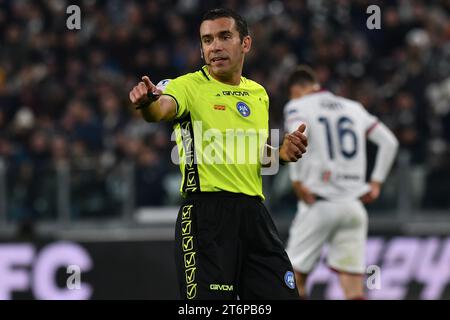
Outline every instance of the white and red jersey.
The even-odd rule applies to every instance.
[[[375,136],[374,142],[378,144],[386,144],[385,152],[386,161],[377,156],[377,165],[371,177],[377,181],[383,182],[390,168],[396,153],[397,141],[393,134],[372,115],[370,115],[360,103],[333,94],[327,91],[318,91],[288,102],[284,108],[285,128],[286,132],[292,132],[302,123],[306,123],[306,134],[308,138],[308,144],[307,151],[300,160],[295,163],[290,163],[290,176],[292,181],[300,181],[314,193],[330,200],[345,200],[358,198],[370,189],[366,181],[366,139],[372,131],[377,131],[377,127],[382,127]]]

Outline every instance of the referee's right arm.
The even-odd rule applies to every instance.
[[[132,103],[138,106],[145,120],[149,122],[157,122],[163,120],[167,121],[175,118],[176,112],[176,102],[171,96],[161,95],[162,91],[153,84],[147,76],[144,76],[140,82],[129,92],[129,97]]]

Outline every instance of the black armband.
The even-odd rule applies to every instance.
[[[136,108],[136,110],[146,108],[150,106],[150,104],[159,99],[160,95],[156,95],[151,92],[149,92],[148,91],[147,96],[149,99],[147,101],[139,103],[139,104]]]

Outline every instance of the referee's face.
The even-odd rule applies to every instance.
[[[248,35],[241,41],[238,30],[236,28],[234,19],[230,18],[219,18],[214,20],[207,20],[203,21],[200,27],[200,36],[205,62],[209,67],[210,73],[220,78],[225,78],[232,77],[238,74],[241,76],[244,56],[250,49],[251,43],[251,39]]]

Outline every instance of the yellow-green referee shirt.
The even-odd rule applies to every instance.
[[[263,200],[261,169],[261,160],[262,152],[268,136],[268,115],[269,101],[267,93],[263,87],[254,81],[241,77],[240,84],[235,86],[222,83],[214,79],[208,72],[208,68],[204,66],[199,71],[181,76],[175,79],[167,81],[163,94],[173,97],[176,101],[177,107],[174,125],[182,175],[182,181],[180,190],[183,195],[190,193],[224,191],[247,194],[253,196],[260,196]]]

